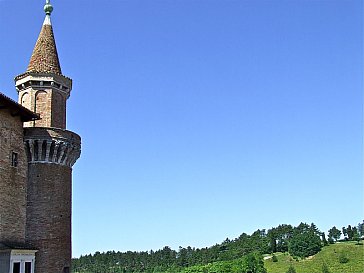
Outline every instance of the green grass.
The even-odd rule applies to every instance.
[[[316,255],[307,259],[296,261],[287,253],[276,253],[278,260],[278,262],[274,262],[270,259],[265,260],[265,266],[268,272],[269,273],[285,273],[292,264],[295,268],[297,273],[322,273],[322,267],[323,263],[326,263],[331,273],[364,273],[364,245],[358,245],[354,242],[340,242],[325,247]],[[350,259],[347,263],[339,263],[339,257],[344,254]]]

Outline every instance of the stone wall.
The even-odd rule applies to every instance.
[[[27,159],[24,146],[23,137],[23,126],[19,116],[14,117],[9,113],[7,109],[0,109],[0,242],[24,242],[25,234],[26,204],[27,163]],[[13,152],[17,154],[17,167],[12,166],[12,154]]]
[[[0,272],[4,272],[6,273],[10,271],[10,250],[6,250],[8,251],[1,251],[0,254]]]

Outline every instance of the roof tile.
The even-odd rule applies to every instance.
[[[26,72],[37,72],[52,73],[61,75],[62,74],[59,60],[55,40],[52,25],[50,24],[43,24],[42,28],[35,46],[32,55]]]

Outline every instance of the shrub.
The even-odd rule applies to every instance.
[[[339,256],[339,262],[342,263],[346,263],[350,260],[349,259],[346,255],[345,253],[341,252]]]
[[[273,254],[272,259],[273,262],[278,262],[278,260],[277,256]]]
[[[286,273],[296,273],[296,270],[295,269],[291,264]]]

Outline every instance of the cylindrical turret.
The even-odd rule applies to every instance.
[[[31,57],[27,71],[15,78],[16,85],[19,95],[19,103],[25,107],[39,114],[40,120],[24,123],[24,139],[28,162],[27,203],[26,216],[26,242],[35,247],[38,251],[36,255],[35,273],[69,273],[71,269],[71,221],[72,179],[72,167],[80,155],[80,137],[76,134],[66,130],[66,101],[69,97],[72,87],[72,80],[62,75],[50,17],[53,8],[48,0],[44,8],[46,15],[41,31]]]
[[[80,155],[80,137],[76,134],[72,132],[64,130],[52,128],[30,127],[25,129],[25,144],[28,160],[28,192],[27,209],[26,232],[26,239],[28,243],[40,249],[36,256],[36,273],[61,272],[65,273],[70,271],[71,263],[71,226],[72,174],[72,166]]]

